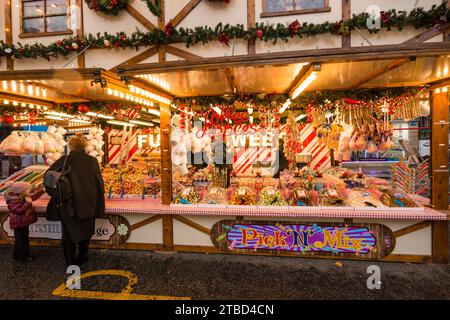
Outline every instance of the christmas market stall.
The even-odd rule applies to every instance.
[[[202,1],[161,1],[141,3],[85,1],[86,35],[82,23],[70,36],[56,41],[13,43],[11,33],[0,45],[0,58],[6,61],[5,71],[0,71],[0,96],[2,175],[0,186],[0,244],[14,243],[4,196],[13,181],[28,181],[33,192],[41,187],[45,169],[68,150],[67,141],[74,134],[83,134],[88,142],[86,152],[97,159],[103,171],[107,218],[97,220],[91,247],[99,248],[323,258],[424,263],[448,263],[449,126],[450,42],[448,4],[435,1],[425,9],[409,3],[406,10],[388,9],[371,16],[364,1],[294,1],[301,9],[280,8],[282,1]],[[40,219],[29,228],[33,246],[59,246],[62,225],[45,220],[46,194],[34,203]],[[139,23],[124,23],[128,27],[142,26],[148,30],[105,32],[96,26],[118,30],[113,19],[122,11],[128,11],[120,19],[136,18]],[[207,26],[192,25],[201,18],[184,19],[197,6],[198,17],[221,17],[206,21]],[[50,69],[31,70],[30,59],[48,60]],[[291,23],[283,23],[285,13],[298,15]],[[152,17],[145,17],[141,7],[149,7]],[[78,68],[64,69],[76,60]],[[92,23],[98,14],[104,23]],[[388,1],[379,1],[386,8]]]

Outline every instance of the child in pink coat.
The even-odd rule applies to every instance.
[[[43,189],[39,190],[32,195],[30,193],[30,184],[26,182],[13,182],[5,195],[5,199],[10,213],[10,219],[9,221],[10,227],[14,232],[15,241],[13,259],[23,262],[35,260],[33,256],[31,256],[29,244],[29,226],[37,221],[36,211],[33,207],[32,202],[40,197],[44,193]]]

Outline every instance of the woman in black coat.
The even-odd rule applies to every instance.
[[[61,221],[62,227],[62,242],[66,264],[71,265],[76,264],[80,265],[87,261],[90,238],[94,235],[95,229],[95,218],[101,218],[105,216],[105,208],[104,185],[99,165],[97,159],[87,154],[85,150],[86,146],[86,142],[82,135],[73,137],[69,141],[70,154],[67,157],[66,167],[71,167],[68,176],[72,190],[71,202],[65,204],[61,207],[57,208],[56,199],[52,198],[47,207],[46,215],[48,220],[55,221]],[[56,170],[62,167],[66,156],[63,156],[50,166],[49,170]],[[77,244],[79,253],[77,258],[75,258]]]

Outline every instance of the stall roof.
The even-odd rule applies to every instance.
[[[322,67],[315,80],[305,91],[343,90],[383,87],[416,86],[422,85],[448,78],[450,65],[450,43],[427,43],[413,45],[384,46],[344,49],[328,49],[292,52],[283,52],[275,54],[258,54],[253,56],[241,56],[203,59],[198,61],[177,61],[162,63],[140,64],[122,67],[118,69],[119,74],[129,77],[137,77],[141,80],[146,79],[154,84],[164,83],[166,88],[172,95],[180,97],[242,93],[288,93],[295,84],[297,76],[304,66],[319,62]]]
[[[299,76],[314,63],[320,63],[321,70],[306,91],[341,90],[383,87],[414,86],[449,80],[450,58],[450,43],[423,43],[411,45],[361,47],[345,49],[328,49],[293,51],[276,53],[200,59],[196,61],[176,61],[161,63],[127,65],[117,69],[118,74],[100,68],[70,69],[21,70],[0,72],[0,82],[15,80],[18,86],[22,83],[35,84],[42,88],[46,88],[47,97],[35,97],[51,103],[64,103],[120,99],[107,94],[106,85],[128,93],[128,89],[124,79],[145,89],[166,98],[241,93],[289,93],[299,81]],[[0,86],[0,96],[6,94],[27,95],[13,90]]]
[[[421,57],[412,60],[408,58],[366,61],[340,62],[323,63],[315,81],[305,91],[340,90],[345,90],[384,87],[417,86],[427,84],[450,76],[450,59],[447,55],[439,57]],[[183,70],[153,74],[153,79],[157,79],[162,83],[166,83],[168,91],[175,96],[181,97],[215,95],[238,93],[287,93],[291,89],[296,77],[305,65],[304,63],[293,63],[286,65],[245,66],[226,68],[218,68],[214,70],[193,69],[188,71]],[[145,71],[141,75],[146,75]]]
[[[0,91],[5,94],[22,95],[27,96],[27,92],[20,92],[20,84],[32,84],[38,87],[46,89],[46,97],[41,96],[35,98],[54,103],[64,103],[83,102],[93,100],[111,100],[111,98],[100,84],[94,85],[95,82],[103,79],[117,86],[122,86],[125,90],[127,88],[117,75],[102,69],[94,68],[86,69],[54,69],[32,70],[21,70],[0,72],[0,81],[16,81],[16,91],[10,85],[5,87],[0,86]]]

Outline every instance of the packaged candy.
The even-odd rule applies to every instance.
[[[197,192],[194,187],[187,187],[182,190],[176,197],[174,203],[179,204],[197,204],[199,201],[199,197]]]
[[[295,188],[292,192],[290,197],[289,200],[289,205],[294,206],[311,206],[313,205],[308,192],[307,190],[300,188]]]
[[[323,188],[318,193],[318,204],[321,206],[346,206],[346,203],[344,199],[340,196],[339,195],[335,189],[331,189]]]
[[[260,193],[259,197],[259,201],[258,205],[265,206],[285,206],[288,204],[287,203],[284,199],[279,189],[277,189],[273,187],[264,187]]]
[[[212,188],[208,188],[201,202],[203,204],[227,204],[227,200],[226,189],[219,187],[210,187]]]
[[[246,187],[238,187],[234,193],[231,200],[231,204],[236,205],[255,205],[256,201],[254,193],[250,188]]]

